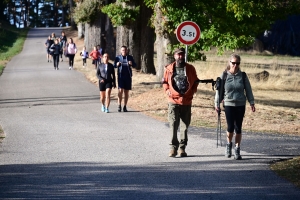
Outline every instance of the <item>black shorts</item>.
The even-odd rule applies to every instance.
[[[106,91],[107,88],[111,88],[110,89],[113,87],[113,83],[111,82],[105,82],[107,81],[101,82],[99,80],[99,90],[102,91]]]
[[[123,77],[125,78],[121,77],[123,78],[118,78],[118,87],[119,89],[130,90],[132,89],[132,81],[131,77]]]

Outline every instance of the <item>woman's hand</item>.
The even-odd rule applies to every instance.
[[[217,107],[215,107],[216,112],[219,113],[221,112],[221,109]]]

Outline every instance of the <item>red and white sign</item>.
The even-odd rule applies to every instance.
[[[201,31],[199,26],[194,22],[190,21],[184,21],[178,26],[176,30],[176,34],[178,41],[186,45],[191,45],[197,42],[200,38]]]

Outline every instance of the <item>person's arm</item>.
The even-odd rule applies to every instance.
[[[114,66],[111,64],[110,63],[112,72],[113,85],[114,89],[116,86],[116,79]]]
[[[251,85],[247,75],[245,75],[245,85],[244,87],[246,92],[246,96],[249,103],[251,107],[251,109],[254,113],[256,109],[255,110],[255,106],[254,95],[253,94]]]
[[[100,72],[101,63],[97,68],[96,75],[97,77],[100,81],[104,79],[103,78],[101,75],[101,70]]]
[[[113,64],[114,68],[117,68],[119,66],[117,65],[119,61],[119,57],[116,57],[114,61],[114,66]]]
[[[134,68],[136,68],[136,64],[132,56],[127,56],[129,57],[131,62],[130,65]]]

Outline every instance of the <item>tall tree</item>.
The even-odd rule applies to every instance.
[[[154,31],[149,26],[149,22],[152,12],[146,8],[143,1],[133,0],[119,0],[114,3],[108,5],[102,8],[102,11],[109,16],[114,26],[117,27],[117,34],[116,45],[118,49],[120,46],[125,45],[129,47],[131,53],[134,57],[137,63],[138,69],[140,69],[145,73],[151,73],[155,74],[155,70],[153,60],[153,35]],[[145,13],[141,12],[142,9]],[[119,53],[118,50],[117,48],[117,53]]]
[[[81,23],[85,24],[85,31],[84,42],[87,49],[89,50],[93,49],[93,47],[97,45],[101,45],[101,38],[102,32],[101,28],[103,21],[103,13],[99,12],[102,5],[103,1],[95,0],[83,0],[85,1],[80,1],[80,2],[74,10],[73,14],[75,22],[77,23]]]

